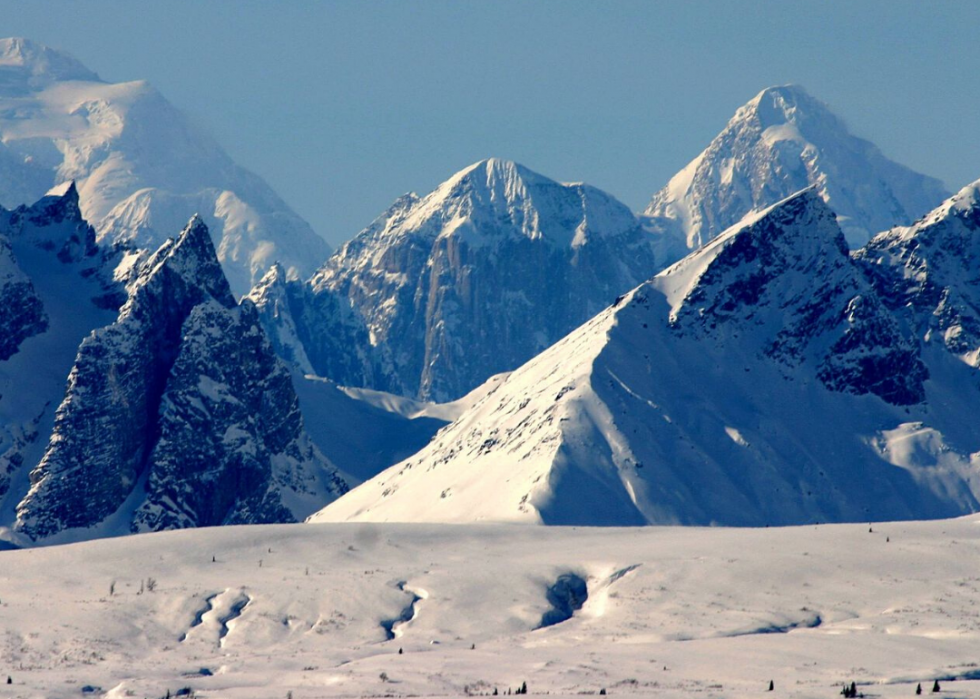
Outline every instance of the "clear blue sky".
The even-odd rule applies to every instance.
[[[425,192],[467,164],[491,155],[511,159],[558,180],[588,182],[607,190],[636,209],[706,145],[738,107],[767,85],[796,82],[830,105],[858,135],[874,140],[888,156],[957,187],[980,177],[980,1],[910,2],[904,0],[787,2],[579,2],[572,0],[521,2],[244,2],[168,0],[164,2],[0,0],[1,34],[28,37],[72,53],[109,82],[148,78],[173,102],[211,130],[236,160],[260,174],[332,244],[348,239],[405,191]]]

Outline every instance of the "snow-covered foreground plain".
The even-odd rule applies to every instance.
[[[869,525],[827,525],[774,529],[671,528],[597,529],[480,525],[309,524],[187,530],[0,553],[0,676],[2,697],[161,697],[189,686],[198,696],[250,699],[254,697],[455,696],[515,688],[526,681],[529,693],[569,696],[606,689],[609,695],[836,697],[843,682],[855,681],[866,696],[911,697],[919,681],[927,694],[938,677],[945,696],[980,696],[980,515],[954,520]],[[551,608],[548,588],[567,573],[586,579],[589,597],[570,620],[536,630]]]

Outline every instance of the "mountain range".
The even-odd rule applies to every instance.
[[[980,183],[974,183],[913,226],[882,233],[852,259],[834,213],[812,187],[742,221],[639,287],[508,377],[416,455],[397,464],[316,515],[312,521],[452,521],[501,520],[573,525],[694,524],[750,525],[946,517],[977,511],[980,496],[979,439],[973,419],[980,407],[975,273],[969,273],[980,230]]]
[[[0,200],[37,202],[0,211],[0,537],[22,545],[219,524],[300,521],[316,511],[313,521],[513,521],[552,524],[769,524],[944,517],[977,510],[980,493],[972,417],[980,407],[979,185],[970,185],[949,199],[940,182],[894,164],[796,85],[766,89],[738,111],[723,132],[639,213],[586,183],[559,183],[514,162],[491,158],[468,166],[424,196],[408,193],[334,254],[261,180],[240,168],[146,83],[108,84],[67,55],[16,38],[0,41]]]

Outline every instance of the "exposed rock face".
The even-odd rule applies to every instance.
[[[389,357],[392,368],[387,387],[401,386],[408,394],[443,401],[461,396],[493,374],[509,370],[532,357],[658,269],[653,234],[644,230],[629,209],[608,195],[584,184],[561,185],[514,163],[490,159],[463,170],[422,199],[409,194],[334,255],[311,281],[312,296],[337,295],[347,298],[366,324],[373,344]],[[304,346],[315,370],[319,366],[309,343]]]
[[[855,255],[881,292],[886,303],[906,319],[920,339],[929,344],[940,344],[967,364],[980,368],[980,223],[980,180],[966,187],[933,212],[911,226],[897,228],[881,233]]]
[[[674,177],[666,187],[653,196],[645,214],[675,220],[684,228],[690,249],[702,245],[752,211],[762,209],[811,185],[836,212],[850,247],[858,248],[876,233],[896,225],[907,225],[940,203],[948,194],[940,181],[918,174],[886,158],[872,143],[850,135],[842,121],[798,86],[769,87],[740,109],[706,150]]]
[[[27,471],[37,463],[51,427],[53,410],[64,396],[65,379],[73,364],[79,343],[94,328],[110,323],[126,295],[112,274],[119,257],[100,250],[95,243],[95,232],[81,217],[77,190],[72,183],[48,193],[33,205],[0,212],[0,384],[0,522],[10,523],[16,503],[28,492]]]
[[[785,201],[761,218],[745,222],[707,247],[719,249],[708,265],[695,277],[696,283],[675,304],[670,323],[677,331],[724,340],[733,334],[746,340],[750,333],[758,337],[760,352],[791,369],[807,362],[818,367],[818,377],[831,389],[856,394],[872,393],[898,406],[921,402],[925,396],[923,382],[929,375],[918,356],[917,347],[902,335],[899,326],[851,260],[832,211],[812,188]],[[703,264],[704,254],[678,263],[653,283],[676,294],[670,277],[684,277],[693,265]]]
[[[975,371],[945,353],[926,353],[848,254],[833,214],[816,191],[807,189],[749,218],[634,290],[537,357],[510,374],[416,454],[385,471],[314,516],[314,521],[515,521],[569,525],[701,524],[750,525],[947,517],[980,509],[975,416],[980,407],[980,386]]]
[[[345,296],[327,289],[315,292],[309,284],[288,280],[285,270],[278,264],[273,266],[247,297],[257,308],[263,325],[278,355],[294,365],[302,372],[331,377],[342,384],[361,387],[370,386],[381,390],[401,392],[402,388],[393,373],[384,347],[372,346],[366,324]]]
[[[146,500],[135,513],[135,528],[153,530],[231,524],[286,522],[305,516],[323,500],[324,491],[337,495],[346,489],[342,480],[333,473],[320,473],[322,461],[303,432],[303,421],[287,367],[276,357],[260,326],[254,306],[248,301],[230,311],[213,299],[194,307],[184,324],[179,355],[170,372],[159,412],[159,437],[150,456]]]
[[[30,280],[18,267],[9,244],[6,239],[0,236],[0,310],[0,361],[5,361],[15,354],[24,340],[47,329],[49,319],[44,311],[43,304]],[[0,217],[5,212],[0,211]]]
[[[239,309],[222,272],[205,225],[195,217],[176,240],[171,239],[143,263],[128,285],[129,297],[114,324],[94,331],[81,345],[44,457],[31,474],[31,490],[18,506],[17,530],[36,540],[68,529],[101,526],[136,530],[248,521],[288,521],[306,513],[316,502],[336,495],[343,487],[305,438],[287,371],[278,363],[249,303]]]

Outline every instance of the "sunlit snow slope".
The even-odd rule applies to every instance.
[[[865,276],[865,266],[851,260],[834,214],[812,188],[752,216],[631,293],[512,374],[419,453],[389,469],[316,515],[314,521],[502,521],[611,525],[658,523],[751,525],[944,517],[976,511],[980,494],[980,441],[974,423],[980,407],[980,379],[972,364],[915,336]]]

